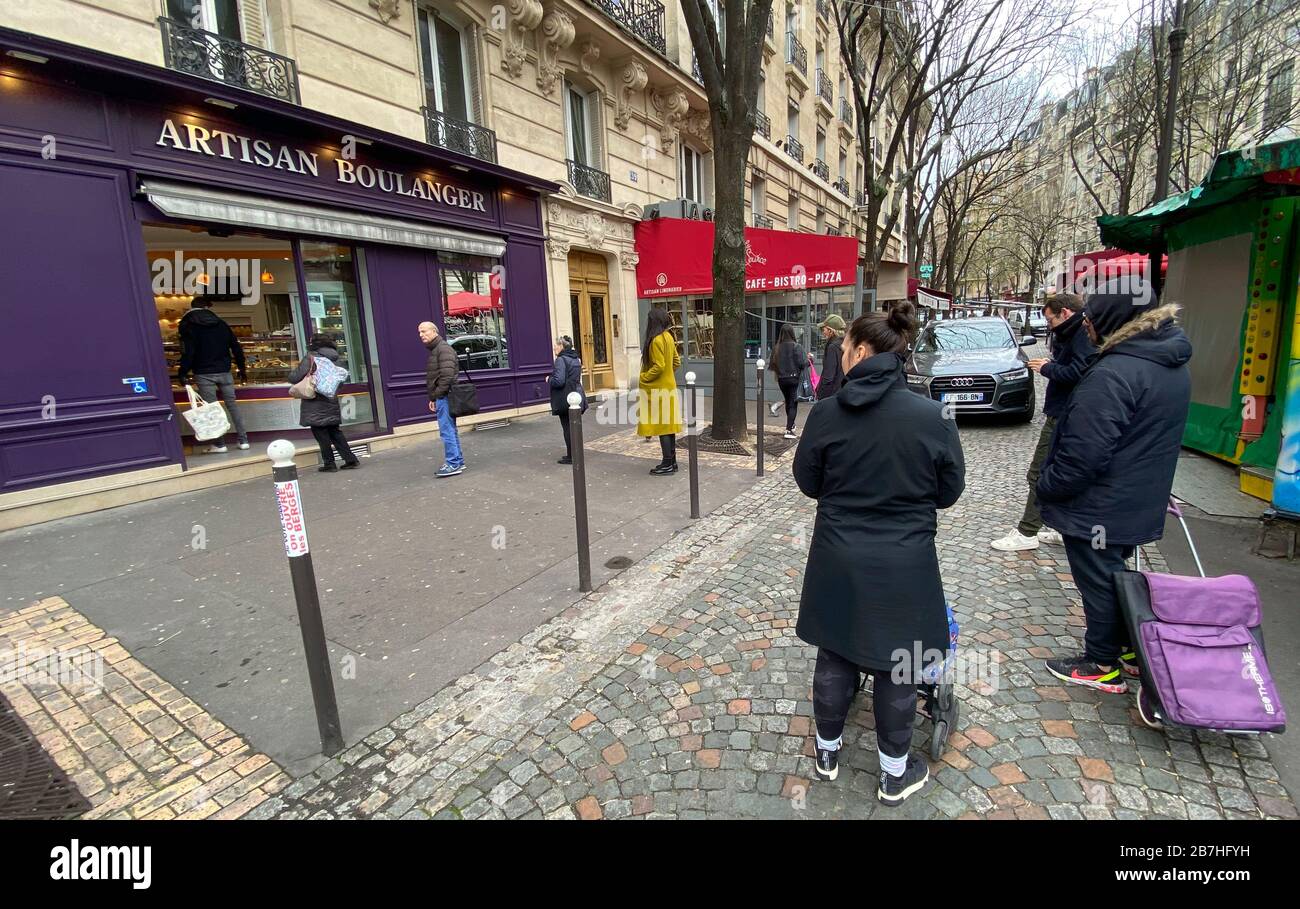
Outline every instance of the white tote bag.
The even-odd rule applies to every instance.
[[[205,402],[192,386],[187,384],[185,387],[191,408],[182,414],[194,430],[195,438],[200,441],[208,441],[222,437],[230,429],[230,420],[223,406],[218,402]]]

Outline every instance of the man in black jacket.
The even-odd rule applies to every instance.
[[[456,380],[458,370],[455,350],[440,336],[436,324],[425,321],[418,326],[419,337],[429,351],[426,372],[426,380],[430,411],[436,415],[444,448],[444,462],[435,475],[440,478],[451,477],[463,472],[465,465],[455,420],[450,411],[448,396]]]
[[[1049,449],[1057,421],[1072,391],[1097,354],[1096,347],[1083,326],[1083,309],[1081,299],[1073,294],[1062,293],[1047,298],[1041,311],[1048,323],[1052,357],[1031,359],[1027,365],[1048,379],[1043,406],[1044,423],[1026,475],[1029,490],[1021,520],[1015,531],[991,543],[994,549],[1008,552],[1034,550],[1042,543],[1062,544],[1061,534],[1043,524],[1036,491],[1038,476]]]
[[[1114,693],[1126,692],[1125,673],[1136,674],[1112,581],[1137,546],[1161,538],[1190,399],[1190,343],[1175,321],[1176,305],[1159,305],[1148,284],[1138,276],[1117,277],[1086,299],[1084,328],[1099,346],[1098,356],[1067,401],[1037,485],[1044,520],[1062,533],[1071,571],[1082,598],[1086,621],[1084,653],[1047,662],[1048,671],[1062,680]]]
[[[198,393],[207,402],[215,402],[219,394],[236,429],[239,449],[246,450],[251,448],[236,400],[235,383],[232,374],[232,360],[238,371],[240,383],[246,381],[245,357],[240,344],[229,325],[211,310],[212,301],[200,296],[193,298],[190,309],[181,320],[178,331],[182,352],[177,379],[183,386],[189,373],[194,373]],[[218,438],[205,451],[209,453],[223,453],[228,450],[223,439]]]

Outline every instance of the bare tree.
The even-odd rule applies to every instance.
[[[762,44],[771,12],[772,0],[756,0],[746,3],[733,0],[722,7],[724,41],[708,0],[681,0],[681,6],[710,104],[709,112],[713,142],[715,211],[715,238],[713,258],[714,384],[712,435],[719,439],[744,439],[747,433],[744,387],[744,302],[746,261],[744,235],[744,177],[756,122],[756,99],[759,74],[763,61]]]

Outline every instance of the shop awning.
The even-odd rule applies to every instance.
[[[746,250],[746,293],[774,292],[854,285],[856,278],[858,242],[856,238],[754,228],[744,230]],[[714,223],[685,219],[660,218],[636,223],[634,233],[638,262],[636,268],[638,296],[646,298],[712,294],[713,272]]]
[[[141,182],[140,189],[153,205],[168,216],[201,222],[227,224],[241,227],[365,242],[422,248],[500,258],[505,252],[505,242],[494,236],[419,223],[259,196],[234,193],[187,184],[146,180]]]

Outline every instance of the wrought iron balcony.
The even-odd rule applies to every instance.
[[[293,59],[161,16],[157,21],[162,34],[165,66],[173,70],[216,81],[294,104],[300,104],[297,66]]]
[[[847,97],[841,97],[839,107],[839,119],[846,124],[852,127],[854,120],[854,113],[852,105]]]
[[[816,88],[818,96],[829,106],[832,106],[834,102],[834,90],[832,81],[823,69],[818,69],[816,73]]]
[[[846,178],[841,177],[832,184],[834,189],[847,198],[851,197],[851,191],[849,183]]]
[[[586,0],[590,5],[599,9],[622,29],[662,55],[667,53],[665,34],[665,6],[657,0]]]
[[[864,207],[868,205],[868,195],[866,191],[859,191],[856,195],[855,200],[855,204],[860,207]]]
[[[795,68],[797,72],[806,77],[808,72],[808,61],[807,50],[798,39],[794,32],[787,32],[786,62]]]
[[[801,164],[804,156],[804,150],[802,144],[795,138],[791,136],[787,136],[785,140],[785,150],[790,157]]]
[[[830,18],[829,0],[817,0],[816,5],[816,11],[819,18],[826,19]]]
[[[754,227],[761,228],[771,229],[774,227],[774,223],[771,219],[760,214],[755,213],[753,217]]]
[[[829,180],[829,167],[827,163],[821,159],[816,159],[811,166],[811,169],[814,174],[823,180]]]
[[[755,113],[755,131],[764,138],[770,140],[771,136],[771,125],[770,118],[764,113],[760,111]]]
[[[572,160],[568,160],[568,179],[578,194],[590,198],[596,199],[607,203],[611,201],[611,194],[610,177],[608,173]]]
[[[496,136],[494,131],[482,126],[460,120],[425,106],[422,110],[425,119],[427,140],[429,144],[494,163],[497,162]]]
[[[697,55],[693,53],[692,66],[692,78],[699,84],[703,85],[702,74],[700,69]]]

